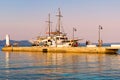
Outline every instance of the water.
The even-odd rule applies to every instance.
[[[0,80],[21,80],[107,80],[119,80],[120,78],[120,55],[118,54],[110,54],[86,53],[49,53],[31,52],[2,52],[1,50],[0,55]]]

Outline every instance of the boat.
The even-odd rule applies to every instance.
[[[47,20],[48,24],[48,30],[49,28],[48,32],[45,33],[49,35],[46,37],[37,37],[37,39],[32,41],[30,39],[30,41],[32,44],[32,46],[40,46],[55,47],[77,47],[78,45],[78,40],[74,39],[73,41],[73,39],[69,39],[67,36],[67,34],[62,32],[61,29],[61,23],[60,25],[61,21],[61,16],[62,18],[61,12],[59,7],[58,12],[58,16],[57,14],[58,20],[58,29],[56,31],[52,32],[51,33],[51,29],[50,22],[51,24],[50,17],[50,13],[48,16],[48,22]]]

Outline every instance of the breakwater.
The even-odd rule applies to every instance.
[[[3,46],[2,51],[17,51],[32,52],[60,52],[58,53],[62,52],[67,53],[72,53],[70,52],[75,53],[114,53],[118,51],[118,48],[104,47],[46,47],[35,46],[31,47],[4,47]]]

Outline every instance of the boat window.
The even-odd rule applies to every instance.
[[[67,36],[65,39],[68,40]]]
[[[51,40],[48,40],[48,42],[51,42]]]
[[[63,38],[59,38],[63,40],[65,39]]]
[[[56,36],[56,40],[59,40],[58,36],[57,38]]]

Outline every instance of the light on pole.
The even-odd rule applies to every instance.
[[[103,29],[101,25],[99,25],[99,26],[98,30],[99,28],[98,33],[98,37],[99,35],[98,40],[98,46],[101,47],[103,42],[102,43],[101,36],[101,30]]]

